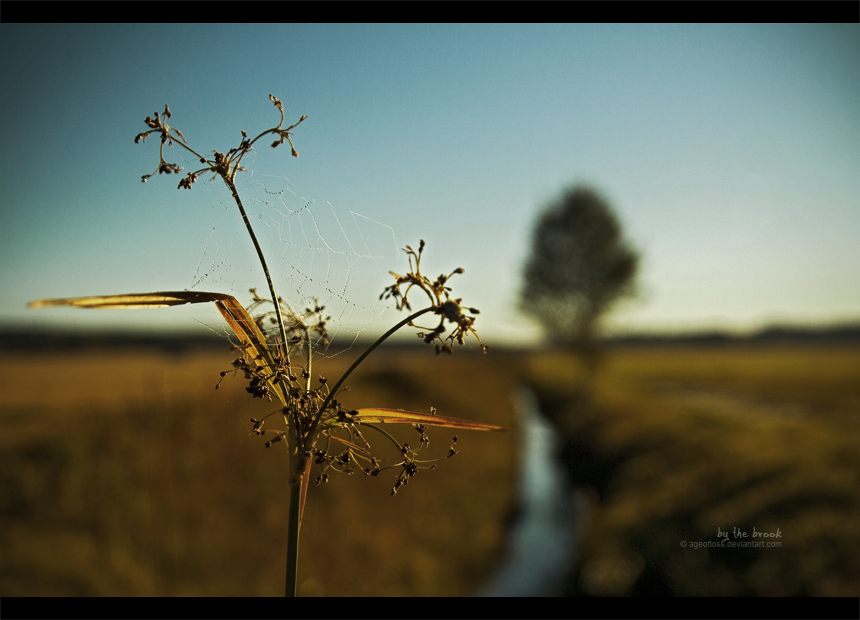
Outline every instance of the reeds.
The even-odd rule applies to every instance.
[[[461,299],[452,297],[449,282],[453,276],[464,272],[461,267],[432,281],[421,273],[420,264],[426,243],[422,240],[417,251],[406,245],[409,267],[406,276],[391,272],[396,282],[385,289],[379,299],[393,298],[399,310],[413,310],[407,295],[416,290],[427,297],[427,306],[415,311],[384,333],[358,358],[332,387],[324,377],[313,378],[314,347],[328,344],[327,317],[317,301],[300,313],[278,295],[262,250],[235,185],[236,174],[244,170],[240,163],[256,142],[269,134],[275,135],[274,148],[288,141],[293,156],[299,156],[291,140],[292,132],[307,116],[284,129],[284,106],[275,96],[268,96],[280,113],[280,123],[250,139],[243,130],[240,145],[223,153],[216,151],[212,157],[203,156],[189,145],[180,131],[166,123],[172,116],[168,106],[144,120],[149,129],[134,138],[138,144],[153,134],[160,136],[159,163],[154,172],[141,177],[144,182],[155,174],[179,174],[183,168],[164,159],[164,147],[176,144],[196,156],[203,167],[182,177],[177,188],[191,189],[199,175],[211,172],[222,179],[231,193],[257,253],[270,292],[267,300],[251,288],[252,302],[247,309],[232,295],[211,292],[177,291],[31,301],[30,307],[65,305],[87,308],[149,308],[213,302],[239,341],[240,357],[233,361],[233,371],[221,372],[222,378],[230,372],[241,371],[249,383],[246,390],[253,397],[278,403],[278,409],[261,419],[252,419],[254,435],[266,437],[265,447],[284,445],[289,453],[290,504],[285,592],[288,597],[296,594],[299,536],[308,486],[314,465],[321,471],[313,481],[318,484],[326,481],[330,472],[352,474],[358,471],[374,476],[393,468],[397,473],[391,494],[396,494],[419,470],[436,468],[436,463],[457,454],[455,436],[446,456],[435,459],[419,458],[419,454],[429,443],[427,428],[433,426],[478,430],[505,430],[496,426],[438,415],[434,409],[428,414],[378,408],[350,409],[339,401],[346,379],[374,349],[403,326],[417,327],[413,321],[424,315],[436,314],[439,324],[421,329],[417,336],[435,347],[436,353],[452,353],[454,344],[463,344],[472,333],[485,353],[487,349],[473,328],[479,310],[463,306]],[[400,455],[398,462],[383,465],[361,430],[371,429],[393,444]],[[416,447],[401,443],[381,427],[389,422],[411,424],[419,435]],[[284,429],[263,428],[270,416],[282,414]],[[452,331],[446,336],[446,322],[454,325]],[[267,331],[267,319],[276,327]],[[271,309],[251,315],[270,304]]]

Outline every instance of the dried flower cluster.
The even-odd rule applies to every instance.
[[[279,305],[287,327],[287,348],[283,347],[276,329],[269,329],[278,322],[273,309],[253,315],[253,322],[260,335],[256,340],[275,356],[270,364],[268,355],[260,355],[260,346],[242,346],[243,355],[232,362],[233,369],[220,372],[221,380],[230,373],[242,372],[248,383],[246,390],[253,397],[273,401],[273,396],[288,404],[259,419],[252,418],[252,434],[275,436],[264,443],[267,448],[282,442],[290,445],[290,430],[296,432],[299,445],[303,446],[300,467],[319,466],[321,471],[312,482],[318,484],[328,481],[330,472],[353,474],[357,467],[373,477],[390,468],[401,468],[391,494],[396,494],[420,469],[435,469],[435,463],[457,455],[455,436],[447,454],[441,458],[422,460],[418,458],[419,451],[430,444],[427,423],[412,423],[420,438],[417,447],[413,448],[407,443],[401,444],[392,436],[374,424],[364,421],[361,412],[343,405],[337,397],[350,389],[346,387],[335,393],[343,381],[332,390],[326,377],[317,376],[318,387],[313,388],[310,370],[314,345],[326,346],[330,340],[325,325],[330,318],[322,313],[326,309],[315,301],[300,314],[279,298]],[[397,463],[382,466],[387,460],[374,455],[370,444],[359,428],[363,425],[381,433],[395,445],[401,456]],[[288,430],[262,429],[268,417],[284,412],[288,422]],[[251,288],[252,302],[247,309],[249,313],[271,303]],[[300,349],[306,364],[297,364],[296,354],[291,365],[287,360],[289,353],[295,354]],[[332,445],[344,447],[343,452],[333,451]],[[316,446],[322,441],[326,442],[324,450]],[[447,418],[436,418],[444,424]],[[435,409],[431,409],[431,417],[436,415]]]
[[[201,173],[213,172],[227,179],[234,180],[236,172],[244,170],[240,163],[245,154],[252,150],[252,145],[259,139],[268,134],[273,133],[280,137],[270,145],[275,148],[287,140],[291,147],[291,154],[298,158],[298,153],[293,145],[290,137],[294,128],[308,118],[303,114],[297,122],[286,128],[282,128],[284,120],[284,111],[282,102],[270,93],[269,98],[280,111],[281,118],[277,126],[262,132],[253,139],[249,139],[245,130],[241,131],[242,139],[238,147],[228,150],[226,154],[214,150],[213,159],[208,159],[191,148],[180,130],[167,124],[166,120],[172,117],[167,103],[162,115],[155,111],[153,117],[147,116],[144,121],[150,129],[135,136],[134,143],[144,142],[150,134],[159,133],[161,138],[159,155],[160,159],[159,164],[154,172],[140,177],[144,183],[156,173],[178,173],[184,169],[176,164],[168,163],[164,158],[164,145],[173,146],[174,140],[199,158],[200,163],[208,165],[185,176],[179,183],[178,188],[190,189]]]
[[[422,327],[409,323],[413,326],[427,331],[418,333],[418,337],[422,338],[426,343],[435,343],[437,355],[443,352],[453,353],[453,342],[463,345],[469,332],[475,335],[484,353],[488,351],[488,346],[484,345],[473,326],[476,319],[465,314],[461,305],[462,298],[452,299],[450,295],[452,289],[446,285],[453,275],[464,273],[464,269],[458,268],[448,275],[441,274],[432,282],[420,272],[420,262],[425,246],[425,241],[421,239],[418,252],[407,244],[405,250],[409,258],[410,271],[404,276],[391,271],[396,280],[395,284],[386,287],[380,296],[380,300],[393,297],[399,309],[412,309],[407,297],[413,287],[417,287],[427,294],[431,302],[433,313],[441,316],[439,324],[433,328]],[[454,331],[446,337],[442,337],[446,329],[444,324],[445,319],[456,325]],[[477,308],[470,307],[466,309],[473,315],[481,313]],[[400,287],[404,285],[408,285],[402,293]]]
[[[303,475],[309,462],[325,466],[317,482],[327,480],[329,470],[351,473],[361,458],[365,472],[375,475],[384,469],[377,466],[380,461],[370,453],[368,443],[357,427],[361,424],[360,412],[343,407],[337,397],[344,378],[331,391],[325,378],[318,377],[320,385],[313,389],[311,377],[314,345],[326,346],[329,342],[326,324],[330,317],[323,317],[324,308],[316,301],[301,314],[296,312],[280,297],[276,296],[263,256],[257,247],[269,282],[271,298],[267,300],[251,288],[252,302],[244,312],[249,315],[269,303],[272,309],[253,315],[254,327],[242,326],[243,355],[232,362],[233,370],[221,372],[222,379],[230,372],[241,371],[248,381],[247,391],[254,397],[272,401],[274,395],[283,406],[271,414],[283,413],[289,430],[262,430],[263,420],[253,420],[255,434],[276,433],[275,438],[266,442],[267,447],[280,442],[290,445],[293,455],[294,475]],[[299,156],[291,140],[292,130],[308,117],[303,114],[295,124],[283,129],[284,111],[282,102],[271,94],[269,99],[280,110],[279,124],[250,139],[244,130],[239,146],[224,153],[214,151],[213,159],[207,159],[189,146],[180,130],[167,124],[172,115],[167,104],[162,115],[147,116],[145,122],[149,129],[134,138],[138,144],[154,133],[160,134],[159,164],[155,172],[142,177],[143,182],[157,173],[179,173],[183,168],[164,160],[164,147],[176,143],[195,155],[207,166],[186,175],[179,183],[178,188],[190,189],[200,174],[211,172],[223,179],[233,193],[254,242],[258,245],[235,189],[235,174],[242,170],[241,160],[257,140],[268,134],[277,135],[272,147],[288,142],[293,156]],[[454,274],[464,273],[462,268],[431,281],[420,273],[420,263],[426,242],[421,240],[418,252],[406,246],[411,271],[404,276],[391,272],[397,281],[385,290],[379,299],[394,297],[398,308],[412,310],[407,297],[412,287],[418,287],[428,295],[432,306],[413,316],[430,311],[440,316],[439,325],[418,334],[427,343],[435,342],[437,353],[452,352],[454,341],[462,345],[469,332],[473,333],[486,353],[487,348],[480,340],[474,328],[475,318],[464,313],[460,299],[451,299],[451,288],[445,285]],[[402,445],[387,433],[378,429],[394,442],[404,458],[398,465],[403,468],[393,492],[409,480],[425,463],[416,458],[418,450]],[[343,454],[331,456],[330,445],[333,440],[348,446]],[[291,362],[291,358],[297,347],[303,352],[306,363],[300,367]],[[426,434],[426,424],[416,424],[420,429],[422,447],[429,444]],[[455,325],[454,330],[444,338],[445,320]],[[328,447],[324,451],[316,448],[317,441],[324,437]],[[333,431],[345,431],[346,437],[335,436]],[[467,308],[472,315],[479,314],[476,308]],[[446,459],[457,452],[452,447]]]

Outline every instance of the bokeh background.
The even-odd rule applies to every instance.
[[[476,325],[491,355],[466,347],[439,358],[408,333],[374,354],[351,379],[350,405],[429,410],[507,427],[508,433],[459,433],[459,453],[390,498],[393,477],[338,476],[310,492],[302,536],[300,595],[464,595],[483,593],[512,554],[511,528],[532,517],[523,499],[528,423],[521,410],[525,389],[555,431],[557,449],[550,455],[562,485],[552,504],[572,541],[571,554],[540,593],[572,595],[856,595],[860,576],[860,351],[855,325],[860,321],[860,129],[860,28],[857,24],[735,25],[2,25],[0,218],[0,593],[7,595],[276,595],[282,593],[287,505],[285,456],[249,434],[251,418],[270,412],[270,404],[248,399],[241,378],[228,376],[218,391],[212,389],[235,356],[212,304],[148,311],[27,310],[31,299],[187,289],[230,293],[245,302],[250,287],[265,288],[253,250],[223,186],[202,177],[190,192],[176,190],[177,175],[139,180],[158,165],[157,139],[134,145],[144,117],[170,104],[174,123],[200,152],[224,151],[278,122],[269,92],[283,100],[288,124],[308,115],[293,137],[299,158],[263,143],[249,157],[240,188],[284,297],[299,305],[316,296],[332,312],[335,343],[314,369],[333,378],[400,315],[378,295],[407,264],[400,248],[424,238],[428,275],[465,268],[452,282],[456,295],[482,310]],[[605,339],[594,366],[551,342],[516,306],[535,221],[561,189],[581,181],[609,200],[641,262],[635,292],[603,321]],[[782,548],[682,548],[732,529],[782,532]],[[446,454],[451,432],[431,432],[431,453]],[[164,157],[192,171],[197,161],[174,146]]]
[[[682,330],[709,327],[750,330],[772,322],[831,322],[854,318],[860,303],[860,248],[855,241],[860,225],[860,154],[857,115],[860,38],[856,25],[426,25],[2,25],[2,108],[3,170],[0,251],[0,321],[22,324],[91,325],[92,317],[56,310],[28,313],[24,305],[31,299],[140,291],[262,286],[236,213],[220,205],[229,197],[219,184],[178,192],[175,177],[138,181],[157,166],[156,144],[134,145],[133,136],[146,129],[142,119],[170,104],[175,124],[200,151],[225,150],[239,143],[239,129],[254,135],[278,121],[268,93],[284,101],[288,123],[309,115],[296,132],[297,160],[285,149],[258,148],[248,193],[288,190],[287,208],[298,210],[310,199],[320,214],[334,208],[340,223],[326,222],[323,236],[339,250],[354,213],[385,226],[369,240],[374,256],[385,256],[350,293],[354,305],[373,302],[359,298],[361,289],[379,290],[389,270],[399,268],[398,248],[426,237],[438,270],[467,269],[459,294],[484,311],[484,331],[494,342],[530,342],[536,334],[513,309],[522,264],[527,255],[530,229],[543,203],[573,181],[593,183],[616,206],[630,238],[644,253],[640,298],[613,319],[617,329]],[[205,322],[213,313],[179,310],[169,313],[102,315],[102,325],[185,329],[189,313]],[[173,149],[167,158],[191,170],[196,162]],[[279,270],[286,280],[296,264],[289,256]],[[281,220],[280,240],[299,234]]]

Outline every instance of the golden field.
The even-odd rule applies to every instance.
[[[339,476],[309,491],[300,547],[300,595],[468,595],[482,585],[505,557],[506,529],[515,512],[519,439],[512,395],[520,384],[529,382],[560,422],[567,446],[561,458],[588,500],[588,516],[579,523],[579,559],[563,593],[578,595],[708,595],[855,594],[860,585],[860,348],[843,346],[720,345],[615,348],[606,351],[587,405],[580,399],[583,375],[576,359],[563,353],[490,351],[488,355],[459,350],[452,356],[435,357],[430,350],[380,349],[347,381],[353,388],[342,400],[353,407],[379,406],[450,415],[505,426],[509,433],[458,432],[460,453],[390,496],[395,474]],[[285,452],[250,434],[250,420],[274,408],[245,394],[242,377],[228,375],[217,392],[218,372],[229,369],[233,354],[87,351],[83,353],[3,353],[0,357],[0,595],[281,595],[283,587],[288,501]],[[756,549],[681,548],[680,542],[717,540],[717,530],[780,530],[782,548]],[[315,370],[334,380],[353,358],[349,352],[318,365]],[[431,455],[445,456],[453,430],[431,428]],[[404,426],[397,434],[409,440],[416,431]]]
[[[610,350],[603,358],[590,401],[576,400],[579,376],[575,362],[560,355],[533,358],[532,378],[546,408],[553,409],[567,437],[563,458],[576,485],[587,490],[588,517],[579,526],[581,546],[577,564],[563,593],[578,595],[641,595],[726,596],[775,595],[856,596],[860,588],[860,348],[855,346],[733,344],[716,346],[650,346]],[[727,542],[781,542],[781,547],[729,547]],[[755,535],[763,532],[781,535],[772,539]],[[693,546],[724,542],[725,546]]]
[[[264,449],[265,437],[250,435],[251,419],[273,411],[273,405],[245,394],[243,377],[228,375],[217,392],[214,386],[235,355],[226,350],[221,354],[170,355],[157,353],[7,354],[0,359],[0,468],[3,477],[0,495],[0,593],[7,595],[283,595],[288,504],[287,455],[282,443]],[[398,470],[383,471],[378,477],[332,475],[329,483],[309,489],[300,545],[299,593],[307,595],[465,595],[477,588],[504,554],[505,521],[513,506],[515,466],[514,433],[459,432],[458,455],[417,476],[393,498],[390,494]],[[436,357],[429,348],[416,354],[395,351],[369,358],[348,382],[354,389],[341,400],[353,407],[380,406],[427,412],[434,405],[439,413],[510,426],[515,418],[506,384],[480,353]],[[455,430],[430,428],[429,456],[445,457]],[[335,380],[352,359],[344,355],[314,367]],[[390,425],[387,430],[417,445],[419,437],[410,426]],[[365,437],[388,458],[398,456],[369,430]]]

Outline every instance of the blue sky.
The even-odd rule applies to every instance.
[[[184,329],[219,324],[214,308],[175,308],[145,311],[26,310],[29,299],[195,288],[244,295],[248,287],[265,285],[224,185],[200,181],[191,192],[176,190],[176,176],[138,180],[157,164],[157,143],[133,144],[145,116],[169,103],[175,124],[199,151],[225,150],[238,144],[240,128],[252,135],[277,123],[269,92],[283,100],[288,121],[309,115],[293,136],[300,158],[290,158],[288,149],[257,148],[242,186],[276,271],[281,295],[303,304],[302,296],[319,295],[354,330],[389,326],[397,314],[377,302],[389,269],[402,272],[406,262],[396,248],[427,240],[425,264],[430,275],[465,267],[454,292],[483,311],[478,324],[487,342],[530,342],[539,332],[515,308],[522,262],[528,254],[531,228],[544,205],[570,183],[588,182],[610,199],[642,261],[638,297],[620,305],[608,322],[614,330],[754,329],[772,322],[818,324],[860,319],[860,25],[417,25],[1,25],[3,179],[0,183],[0,324],[101,328]],[[175,150],[166,157],[189,169],[196,162]]]

